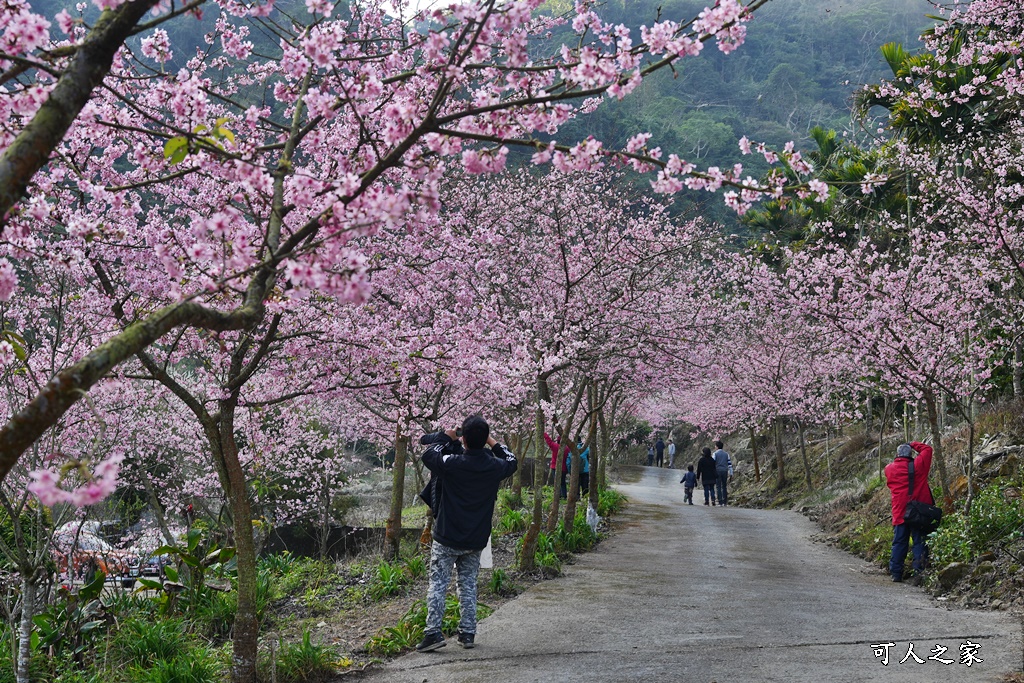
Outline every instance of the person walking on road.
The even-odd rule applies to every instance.
[[[647,460],[647,466],[653,466],[654,462],[655,452],[654,446],[648,443]]]
[[[687,465],[687,471],[679,482],[684,484],[684,502],[687,502],[689,505],[693,505],[693,492],[697,482],[697,477],[694,471],[693,465]]]
[[[728,483],[733,474],[733,469],[729,453],[724,450],[723,442],[719,440],[715,442],[716,450],[712,456],[715,462],[717,478],[717,487],[718,501],[720,505],[725,506],[728,504]]]
[[[673,469],[676,451],[676,447],[673,440],[670,439],[667,446],[667,450],[669,458],[669,463],[668,467]]]
[[[901,582],[904,577],[904,565],[911,539],[913,543],[912,569],[916,575],[924,570],[927,559],[926,532],[922,528],[905,523],[904,516],[908,503],[914,500],[934,505],[934,500],[928,482],[933,453],[932,447],[920,442],[898,445],[895,460],[884,468],[884,472],[891,495],[891,513],[894,532],[889,568],[893,582]],[[914,469],[914,491],[909,490],[909,470],[912,462]]]
[[[705,500],[703,505],[709,505],[714,506],[716,502],[715,488],[717,484],[718,478],[715,462],[712,456],[710,448],[706,447],[702,449],[702,457],[698,460],[696,478],[703,484],[704,496]]]
[[[657,440],[655,444],[656,458],[656,463],[659,468],[663,467],[664,459],[665,443],[659,435]]]
[[[441,478],[431,551],[426,626],[423,639],[415,648],[422,653],[446,646],[442,628],[446,593],[454,566],[457,570],[457,583],[461,614],[458,630],[458,643],[465,648],[474,647],[476,629],[477,583],[481,552],[486,547],[492,532],[492,519],[500,481],[516,472],[518,462],[513,453],[490,437],[488,424],[481,415],[472,415],[463,421],[461,443],[457,442],[457,431],[452,429],[439,436],[437,442],[423,454],[422,461],[432,474]]]

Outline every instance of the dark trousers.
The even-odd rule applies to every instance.
[[[663,467],[664,459],[664,453],[660,452],[656,454],[656,461],[658,468]]]
[[[898,579],[902,579],[905,560],[908,553],[909,543],[913,540],[913,554],[912,567],[917,573],[924,569],[927,556],[927,548],[925,540],[926,535],[923,530],[904,523],[900,525],[894,526],[894,536],[889,567],[891,575]]]
[[[703,485],[705,501],[705,505],[707,505],[709,501],[709,495],[710,497],[710,502],[713,503],[716,501],[715,487],[716,483],[715,481],[709,482],[704,481]]]
[[[717,470],[717,486],[718,502],[723,505],[727,505],[728,495],[728,470]]]

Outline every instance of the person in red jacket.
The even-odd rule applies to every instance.
[[[909,500],[914,500],[934,504],[928,480],[933,454],[933,448],[919,441],[898,446],[895,460],[885,467],[884,471],[891,494],[891,509],[894,534],[890,563],[890,573],[894,582],[902,582],[904,565],[908,550],[909,542],[913,540],[913,555],[912,566],[915,573],[923,571],[927,555],[927,550],[924,530],[905,523],[904,514]],[[909,491],[909,464],[914,461],[914,491]]]
[[[546,431],[544,434],[545,441],[552,453],[550,464],[550,479],[552,487],[557,476],[556,471],[558,467],[559,459],[561,462],[560,489],[560,496],[563,500],[567,498],[567,476],[568,470],[566,462],[566,456],[569,452],[569,447],[567,444],[560,447],[560,443],[563,439],[563,433],[561,427],[556,423],[554,423],[554,428],[558,437],[558,441],[554,440]],[[559,451],[561,450],[561,458],[559,458]]]

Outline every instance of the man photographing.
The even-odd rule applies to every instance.
[[[424,638],[415,648],[422,653],[446,646],[441,630],[445,604],[445,593],[450,582],[453,565],[457,570],[457,586],[461,611],[458,641],[465,649],[475,645],[477,584],[481,553],[490,538],[493,513],[500,481],[516,472],[517,460],[513,453],[490,437],[488,423],[477,413],[466,418],[462,425],[460,443],[456,429],[448,430],[423,454],[422,461],[440,483],[431,506],[436,518],[431,549],[430,571],[427,604],[428,611]]]

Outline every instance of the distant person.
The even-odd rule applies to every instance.
[[[564,435],[561,428],[557,423],[552,423],[559,440],[555,440],[545,432],[544,435],[545,441],[552,452],[550,464],[550,485],[554,486],[556,477],[559,477],[560,497],[564,500],[567,496],[567,479],[568,469],[565,459],[569,452],[569,448],[568,444],[560,445]],[[560,474],[557,472],[559,460],[561,460],[561,470]],[[561,451],[561,458],[558,457]]]
[[[577,493],[577,501],[584,495],[589,493],[590,466],[589,461],[589,447],[584,448],[584,443],[581,441],[577,443],[577,447],[581,464]],[[571,476],[571,454],[566,453],[565,460],[568,473]]]
[[[655,444],[656,458],[656,463],[659,468],[663,467],[664,459],[665,443],[660,436],[659,436]]]
[[[728,504],[728,483],[733,474],[733,469],[729,453],[725,451],[721,440],[715,441],[716,450],[712,456],[715,462],[716,468],[716,473],[718,478],[717,487],[718,501],[720,505],[725,506]]]
[[[679,482],[684,484],[684,501],[690,505],[693,505],[693,492],[697,482],[697,477],[694,471],[693,465],[687,465],[687,471]]]
[[[673,469],[676,451],[676,447],[673,440],[670,439],[667,446],[667,450],[669,458],[669,463],[668,467]]]
[[[461,616],[458,629],[458,641],[463,648],[474,648],[476,627],[477,581],[480,565],[480,555],[490,539],[493,513],[500,481],[516,472],[517,460],[513,453],[490,437],[488,424],[481,415],[472,415],[463,421],[461,445],[454,429],[446,431],[422,456],[422,461],[432,474],[441,478],[443,485],[437,489],[439,496],[431,550],[426,626],[423,639],[415,648],[422,653],[446,646],[442,630],[446,591],[451,579],[452,567],[457,568],[457,584]]]
[[[655,452],[654,446],[648,443],[647,460],[647,466],[653,466],[654,462]]]
[[[919,442],[898,445],[895,460],[884,468],[884,472],[891,495],[891,512],[894,535],[889,566],[892,581],[901,582],[904,577],[904,565],[911,539],[913,543],[913,553],[912,568],[916,575],[924,570],[927,559],[926,532],[922,529],[905,523],[904,516],[907,505],[912,499],[934,505],[934,501],[928,481],[933,454],[932,447]],[[909,470],[912,461],[914,468],[914,480],[913,491],[909,491]]]
[[[716,504],[716,497],[715,490],[718,480],[717,469],[709,447],[702,448],[702,455],[697,464],[696,473],[696,479],[699,480],[703,487],[705,500],[704,505],[709,505],[709,498],[711,507]]]

